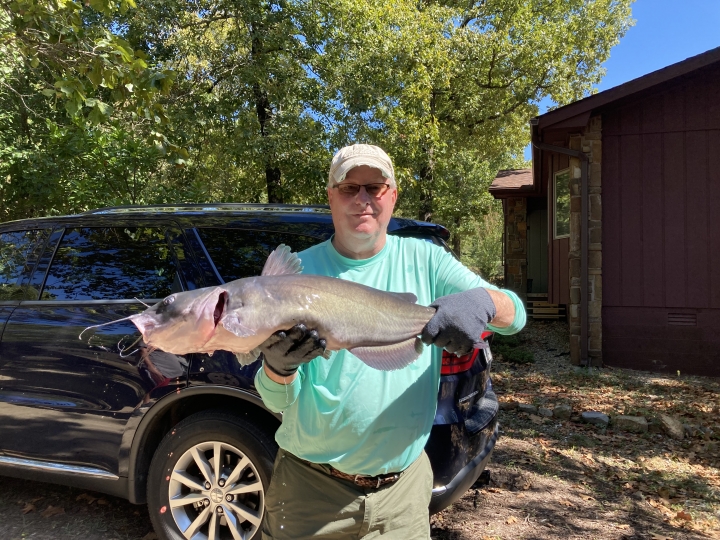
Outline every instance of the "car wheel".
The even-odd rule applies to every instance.
[[[191,416],[176,425],[164,438],[154,455],[149,471],[147,492],[148,508],[155,531],[163,540],[248,540],[259,537],[264,508],[264,497],[268,486],[277,447],[271,439],[248,421],[219,411],[205,411]]]

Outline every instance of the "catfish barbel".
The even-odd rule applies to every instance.
[[[121,320],[130,319],[140,331],[146,345],[174,354],[211,353],[217,350],[226,350],[237,354],[243,364],[257,357],[255,350],[275,332],[288,329],[301,323],[310,329],[315,329],[326,342],[328,351],[347,349],[369,366],[383,370],[397,370],[416,360],[423,348],[419,335],[435,312],[434,308],[418,305],[414,294],[387,292],[338,278],[298,273],[302,270],[300,258],[285,245],[281,245],[268,257],[261,276],[239,279],[219,286],[172,294],[144,311]]]

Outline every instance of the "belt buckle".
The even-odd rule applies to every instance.
[[[392,475],[378,475],[374,477],[358,474],[354,475],[353,481],[357,486],[362,487],[371,487],[373,479],[377,479],[374,489],[379,489],[382,485],[396,481],[399,477],[399,474],[396,473]]]
[[[373,485],[368,483],[374,478],[365,475],[356,474],[353,481],[357,486],[362,487],[370,487]],[[381,484],[382,479],[379,475],[377,478],[377,484],[375,487],[375,489],[379,488]]]

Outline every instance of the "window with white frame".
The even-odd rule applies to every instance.
[[[570,233],[570,169],[565,169],[554,173],[554,239],[568,237]]]

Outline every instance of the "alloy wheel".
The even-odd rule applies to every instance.
[[[260,528],[264,505],[264,489],[257,469],[248,456],[234,446],[222,442],[211,441],[198,444],[190,448],[177,460],[169,479],[169,508],[177,526],[187,540],[250,540]]]

